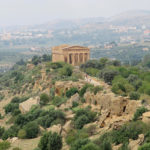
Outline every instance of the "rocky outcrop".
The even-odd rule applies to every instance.
[[[58,133],[60,135],[62,131],[62,127],[61,124],[57,124],[59,125],[53,125],[52,127],[48,128],[47,129],[48,133],[49,131]]]
[[[40,99],[39,97],[34,97],[36,98],[31,98],[19,104],[19,109],[21,112],[22,113],[28,113],[26,112],[30,111],[30,110],[33,105],[39,105]]]
[[[142,117],[142,121],[147,124],[149,124],[150,122],[150,112],[147,112],[143,113]]]
[[[84,81],[77,82],[69,81],[57,81],[55,84],[55,91],[56,93],[55,94],[59,96],[61,96],[61,94],[66,92],[68,90],[73,87],[77,87],[75,88],[81,89],[85,83]]]
[[[129,142],[129,146],[128,144],[129,149],[134,150],[138,150],[138,148],[144,141],[144,135],[142,134],[140,134],[137,140],[131,140],[130,138]]]
[[[68,100],[67,101],[64,105],[63,103],[59,108],[59,109],[64,110],[66,108],[71,108],[72,107],[72,103],[75,102],[79,102],[80,98],[79,94],[77,93],[74,95]]]
[[[115,94],[111,93],[106,93],[106,94],[102,92],[100,92],[95,95],[94,94],[90,92],[86,92],[84,96],[85,100],[86,98],[86,103],[91,104],[95,104],[99,106],[100,106],[101,113],[102,112],[107,110],[110,114],[110,116],[117,115],[115,116],[120,116],[124,114],[134,114],[134,113],[139,106],[141,105],[140,102],[136,101],[132,101],[128,99],[130,98],[119,96],[115,96]]]

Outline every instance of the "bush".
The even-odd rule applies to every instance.
[[[55,96],[52,103],[54,104],[52,105],[56,105],[58,107],[62,104],[66,102],[67,99],[62,97],[56,96]]]
[[[137,109],[134,115],[133,120],[136,121],[141,115],[142,117],[142,114],[148,111],[145,107],[141,107]]]
[[[60,70],[60,75],[63,76],[71,76],[73,72],[73,70],[72,66],[67,64],[68,65],[66,65],[62,68]]]
[[[86,92],[86,90],[89,88],[94,86],[90,84],[85,84],[81,89],[79,92],[80,97],[83,97]]]
[[[87,132],[85,132],[87,131],[83,129],[81,130],[75,130],[73,129],[69,131],[66,138],[66,142],[68,145],[72,145],[76,142],[74,141],[80,140],[87,139],[89,136]]]
[[[38,118],[38,123],[45,128],[47,128],[54,124],[58,124],[59,123],[64,124],[66,119],[65,120],[65,116],[64,113],[59,110],[49,110],[49,111],[42,114],[40,118]]]
[[[0,150],[5,150],[9,149],[11,144],[7,141],[2,141],[4,142],[0,142]]]
[[[37,136],[39,132],[39,128],[37,123],[35,122],[29,122],[24,128],[26,132],[26,137],[29,138],[33,138],[37,137]]]
[[[70,88],[70,89],[66,91],[66,96],[69,98],[75,94],[78,93],[78,89],[74,87],[72,88]]]
[[[27,138],[26,137],[26,131],[24,129],[20,129],[22,130],[19,130],[18,135],[17,134],[18,138],[23,139]]]
[[[111,69],[107,70],[103,70],[100,74],[100,77],[103,78],[106,83],[111,84],[112,82],[112,81],[117,74],[118,76],[118,72],[116,70],[112,70]]]
[[[83,150],[99,150],[99,147],[96,145],[92,143],[89,143],[85,145],[80,149]],[[109,149],[108,148],[108,150],[109,150]]]
[[[126,79],[120,76],[116,76],[112,82],[112,90],[115,94],[124,95],[128,94],[129,92],[134,91],[134,87],[130,84],[128,82]]]
[[[6,115],[7,114],[11,112],[14,112],[14,110],[19,108],[19,104],[15,103],[10,103],[4,107]]]
[[[131,100],[138,100],[140,98],[140,94],[136,92],[131,92],[130,95],[129,95]]]
[[[103,88],[99,86],[95,86],[91,88],[91,91],[94,92],[95,96],[100,90],[101,92],[103,90]]]
[[[81,149],[81,147],[89,143],[91,141],[88,139],[79,139],[75,141],[71,146],[70,150],[77,150]]]
[[[9,138],[10,136],[10,138],[15,137],[16,137],[18,132],[20,128],[18,126],[15,125],[11,126],[7,131],[6,129],[2,136],[2,139],[5,140]]]
[[[49,132],[49,133],[44,134],[40,140],[39,144],[39,148],[42,150],[49,150],[47,149],[52,150],[61,150],[62,146],[62,137],[57,134],[58,133],[53,133]]]
[[[146,143],[144,144],[137,149],[139,150],[149,150],[150,148],[150,143]]]
[[[20,150],[22,149],[18,147],[14,147],[16,148],[13,148],[13,150]]]
[[[42,93],[40,96],[40,104],[43,105],[47,104],[49,101],[49,97],[46,93]]]
[[[1,127],[0,125],[0,139],[5,131],[4,127]]]
[[[91,112],[90,110],[86,108],[87,109],[81,109],[77,110],[77,111],[74,117],[74,122],[75,128],[80,129],[86,124],[94,121],[96,116],[96,113],[95,112]]]
[[[75,127],[75,128],[80,129],[86,124],[89,122],[89,121],[86,115],[82,115],[76,119],[74,123]]]
[[[129,138],[130,139],[136,140],[138,137],[138,135],[144,133],[147,129],[146,130],[146,125],[142,122],[140,121],[136,121],[138,122],[132,122],[124,125],[118,130],[114,130],[112,131],[113,143],[118,144],[123,143],[127,143],[129,142]]]

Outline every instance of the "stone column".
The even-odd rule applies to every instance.
[[[73,52],[72,57],[72,65],[75,65],[75,54]]]
[[[85,53],[83,53],[83,63],[85,63]]]
[[[78,53],[78,65],[80,65],[81,64],[80,59],[80,53]]]

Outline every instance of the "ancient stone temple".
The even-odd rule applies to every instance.
[[[62,45],[58,46],[52,48],[52,61],[55,62],[64,62],[74,65],[72,66],[77,66],[81,64],[87,62],[85,61],[89,60],[90,56],[90,49],[86,47],[78,46],[71,46],[64,44],[66,45]]]

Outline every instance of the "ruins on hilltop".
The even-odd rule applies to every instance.
[[[74,66],[78,66],[83,63],[84,63],[89,60],[90,56],[90,49],[86,47],[80,46],[70,46],[65,44],[63,45],[57,46],[52,48],[52,61],[55,62],[65,62],[70,64]]]

